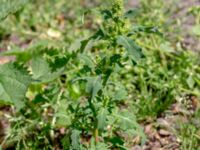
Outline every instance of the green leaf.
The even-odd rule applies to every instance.
[[[84,54],[79,54],[78,57],[80,60],[83,60],[85,65],[91,68],[94,68],[95,66],[95,65],[91,57],[86,54],[82,53]]]
[[[86,88],[86,92],[91,94],[91,98],[93,99],[102,88],[103,87],[101,81],[101,77],[99,76],[97,77],[88,77],[87,80]]]
[[[72,130],[71,138],[72,142],[72,149],[75,150],[79,150],[80,148],[80,131],[76,130]]]
[[[98,121],[98,129],[103,130],[106,125],[106,119],[108,118],[106,118],[108,114],[108,113],[107,109],[103,108],[101,108],[97,117]]]
[[[22,107],[23,103],[23,99],[25,98],[25,94],[29,85],[31,82],[31,78],[28,73],[24,68],[18,67],[15,65],[11,63],[9,63],[0,66],[0,102],[3,103],[13,104],[19,109]]]
[[[54,115],[58,118],[56,124],[59,126],[65,127],[70,125],[71,124],[71,120],[70,115],[69,117],[67,113],[63,111],[64,112],[60,111],[58,112]]]
[[[200,25],[195,25],[192,29],[192,33],[195,35],[200,36]]]
[[[114,145],[123,145],[124,143],[123,139],[120,137],[115,136],[108,139],[108,141],[112,143]]]
[[[83,77],[77,78],[71,82],[73,83],[77,81],[83,80],[86,81],[86,86],[85,91],[89,94],[90,94],[92,99],[96,97],[94,96],[97,96],[97,94],[103,87],[101,80],[101,77],[99,76],[95,76],[97,77]]]
[[[88,148],[86,149],[89,150],[109,150],[110,149],[108,145],[104,142],[105,143],[100,142],[96,143],[94,137],[92,137],[90,141],[90,144]]]
[[[6,18],[9,14],[12,14],[16,12],[22,8],[28,1],[29,0],[0,0],[0,21],[1,21]]]
[[[194,86],[195,82],[191,74],[187,79],[186,81],[190,89],[192,89]]]
[[[127,96],[128,94],[124,87],[119,88],[121,89],[116,90],[116,91],[113,96],[113,99],[116,100],[121,101],[119,100],[124,100]]]
[[[85,49],[86,48],[88,43],[90,42],[91,38],[87,38],[89,39],[83,40],[81,41],[80,52],[83,53]]]
[[[69,113],[68,114],[66,107],[67,109],[66,102],[65,100],[61,100],[59,106],[55,106],[58,107],[58,111],[54,113],[56,114],[55,115],[57,118],[56,123],[58,126],[65,127],[71,125],[71,117]]]
[[[31,62],[31,67],[33,75],[33,79],[38,80],[41,82],[49,82],[54,80],[60,76],[63,72],[64,68],[61,68],[55,71],[51,71],[53,70],[51,69],[49,64],[46,60],[39,56],[34,58],[33,58]]]
[[[130,38],[125,36],[118,36],[117,41],[118,45],[122,45],[128,52],[130,58],[135,62],[136,62],[142,57],[143,57],[142,49],[138,46],[136,45],[134,41]]]
[[[96,150],[109,150],[110,149],[108,145],[107,144],[102,142],[98,142],[96,145]]]
[[[32,59],[32,58],[40,56],[44,54],[51,55],[49,56],[56,55],[58,54],[58,50],[55,48],[54,48],[55,46],[53,42],[51,41],[45,40],[41,40],[41,41],[31,44],[28,48],[24,49],[20,49],[18,48],[3,52],[0,53],[0,56],[15,56],[17,62],[21,62],[25,64],[26,63]]]
[[[170,42],[162,42],[161,46],[160,44],[160,49],[166,52],[174,52],[174,48],[172,47]]]
[[[143,145],[146,139],[146,137],[143,131],[142,127],[139,127],[141,126],[137,123],[135,115],[131,112],[127,110],[126,110],[116,113],[113,114],[116,119],[119,126],[122,130],[127,131],[132,131],[132,133],[134,133],[138,135],[142,138],[142,143]]]
[[[142,32],[156,34],[162,37],[164,35],[158,30],[160,29],[156,26],[149,26],[135,25],[131,30],[130,36],[131,34],[132,33],[139,32],[137,33]]]
[[[111,11],[107,9],[103,10],[101,12],[105,20],[112,18],[113,16]]]
[[[134,8],[132,9],[131,9],[126,12],[125,11],[124,17],[127,18],[132,18],[136,16],[137,14],[138,16],[139,10],[140,9]]]

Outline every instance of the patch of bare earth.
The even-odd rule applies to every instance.
[[[147,141],[144,146],[140,146],[138,145],[134,146],[131,150],[179,150],[182,143],[181,144],[181,139],[180,139],[176,136],[176,132],[180,129],[180,124],[184,124],[189,122],[191,117],[194,113],[194,112],[200,108],[200,104],[199,99],[193,96],[191,96],[186,99],[182,100],[175,103],[159,117],[155,120],[144,125],[144,130],[147,137]]]
[[[200,0],[180,0],[180,1],[177,6],[178,6],[177,9],[176,15],[175,13],[173,17],[175,19],[180,19],[181,21],[181,31],[183,35],[184,39],[183,40],[183,46],[187,48],[186,49],[192,50],[200,52],[200,38],[193,35],[191,31],[193,27],[195,24],[195,19],[192,15],[188,13],[189,9],[194,6],[199,6],[200,4]]]

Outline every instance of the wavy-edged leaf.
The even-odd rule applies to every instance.
[[[105,108],[101,108],[99,112],[97,117],[98,121],[98,129],[103,130],[106,125],[106,119],[108,118],[106,118],[108,114],[108,110]]]
[[[114,100],[120,101],[125,99],[125,97],[126,99],[128,94],[125,88],[124,87],[120,87],[122,88],[117,89],[114,94],[112,98]]]
[[[101,78],[100,76],[97,76],[93,77],[82,77],[74,79],[72,82],[73,83],[77,81],[82,81],[80,80],[85,81],[86,81],[86,85],[85,90],[87,93],[91,95],[91,99],[95,98],[97,95],[97,94],[103,87],[102,83]]]
[[[146,137],[141,126],[138,124],[136,118],[133,113],[130,112],[126,110],[123,110],[125,111],[121,111],[120,113],[115,113],[113,114],[117,121],[117,122],[122,130],[131,132],[133,134],[139,135],[142,139],[142,141],[143,145],[146,139]]]
[[[29,0],[0,0],[0,21],[1,21],[6,18],[9,14],[12,14],[16,12],[22,8],[28,1]]]
[[[135,43],[131,38],[124,36],[118,36],[117,41],[118,45],[122,45],[128,52],[130,58],[135,62],[136,62],[141,58],[143,57],[142,49],[137,45]]]
[[[95,65],[91,57],[88,55],[84,53],[80,54],[78,54],[78,58],[81,60],[83,60],[84,64],[92,69],[96,66]]]
[[[124,17],[127,18],[132,18],[139,14],[139,9],[138,8],[135,8],[131,9],[126,12],[125,11]]]
[[[31,64],[32,73],[33,75],[33,79],[38,80],[41,82],[49,82],[55,80],[57,78],[63,73],[64,69],[64,68],[57,69],[56,71],[52,71],[52,69],[51,69],[49,64],[46,60],[41,57],[36,57],[32,59]]]
[[[17,67],[13,64],[12,63],[8,63],[0,66],[0,102],[10,104],[14,104],[17,108],[21,108],[23,104],[23,100],[28,87],[31,82],[31,78],[26,70],[22,68]]]
[[[163,37],[163,33],[160,32],[158,27],[156,26],[149,26],[135,25],[136,26],[132,27],[131,32],[130,31],[129,35],[136,33],[142,32],[146,33],[150,33],[158,35],[162,37]]]
[[[91,77],[87,78],[86,91],[87,92],[91,94],[91,98],[93,99],[102,88],[103,87],[101,81],[101,77],[97,76],[99,77]]]
[[[76,130],[72,130],[71,138],[72,142],[72,147],[70,147],[74,150],[79,150],[80,148],[80,131]]]

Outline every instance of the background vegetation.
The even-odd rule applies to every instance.
[[[199,45],[200,31],[200,7],[198,2],[179,0],[150,0],[130,1],[78,0],[71,1],[59,0],[0,0],[0,80],[0,149],[61,149],[80,150],[89,149],[93,150],[122,149],[172,149],[195,150],[200,149],[200,105],[199,101],[200,95],[200,49]]]

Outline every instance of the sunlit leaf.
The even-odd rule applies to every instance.
[[[137,45],[135,43],[131,38],[124,36],[118,36],[117,41],[118,45],[122,45],[128,52],[129,56],[133,61],[138,62],[139,59],[143,57],[142,49]]]
[[[31,78],[26,70],[22,68],[18,67],[11,63],[9,63],[0,66],[0,102],[5,103],[9,103],[14,104],[17,108],[21,108],[23,104],[23,99],[25,98],[25,94],[29,85],[31,82]]]
[[[16,12],[24,6],[28,1],[29,0],[0,0],[0,21],[1,21],[7,17],[8,15]]]

